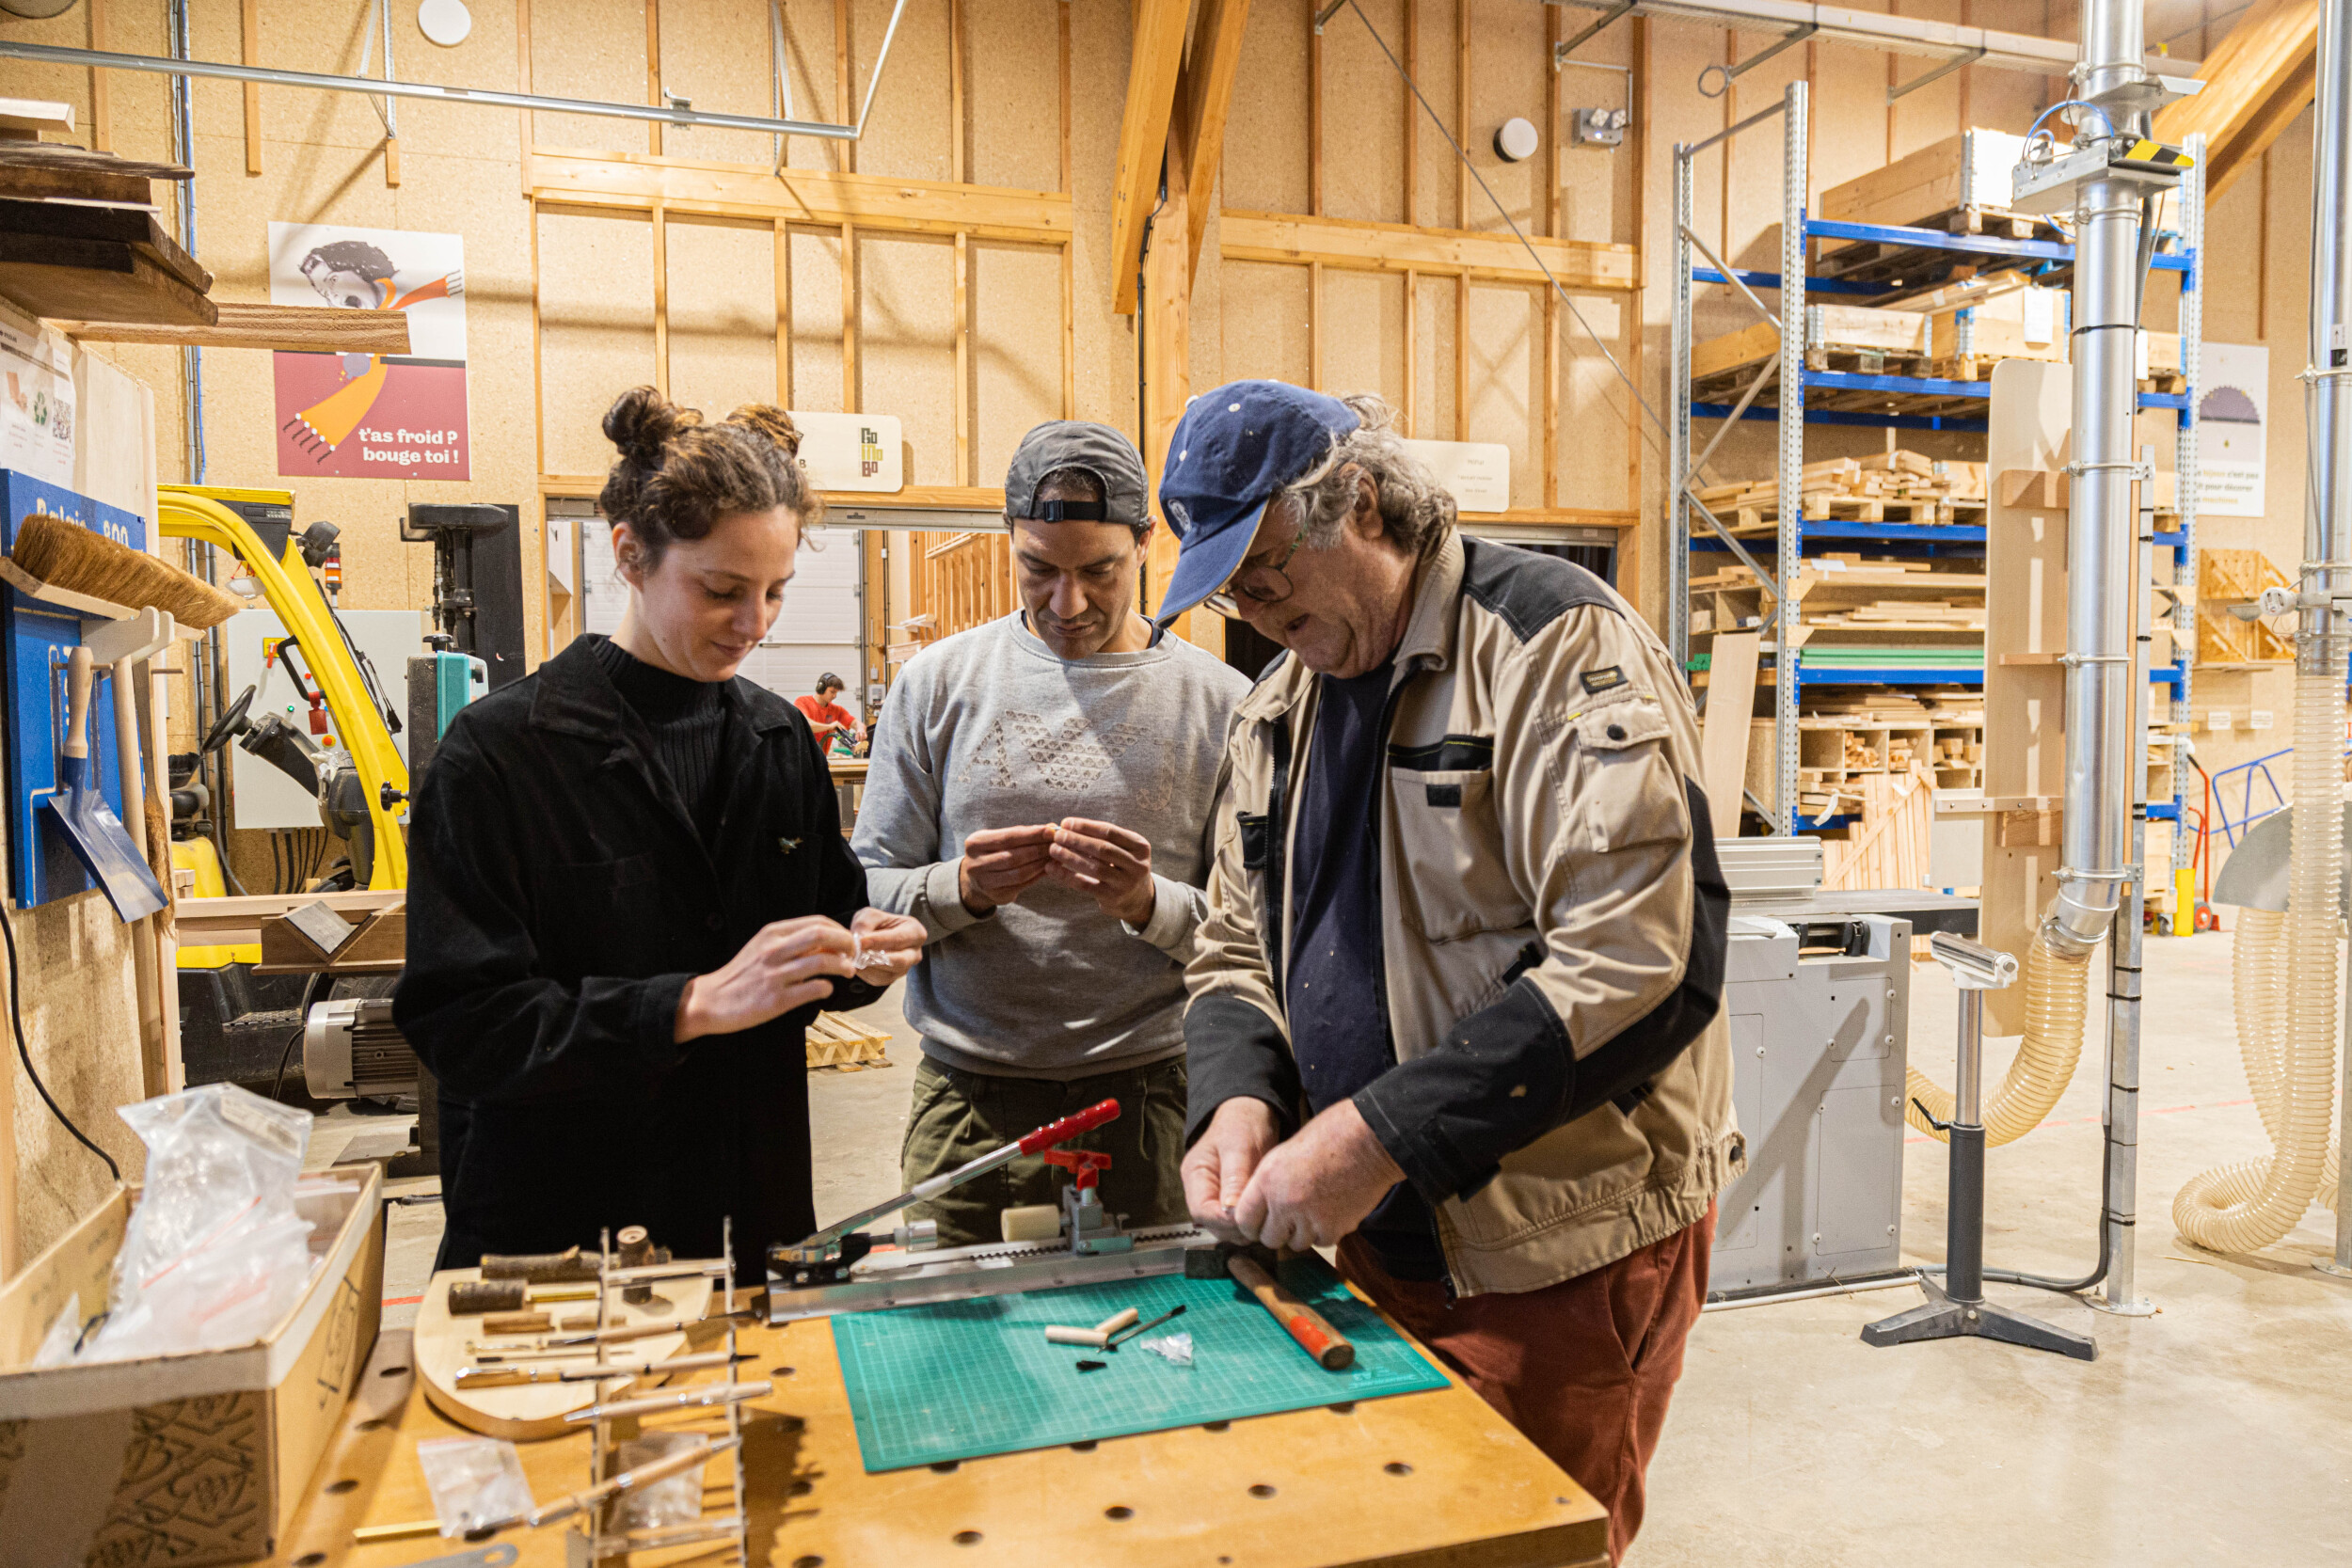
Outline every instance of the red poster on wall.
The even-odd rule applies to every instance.
[[[277,305],[404,310],[409,320],[410,354],[399,355],[278,352],[274,356],[278,475],[465,480],[469,477],[462,242],[460,235],[272,222],[270,226],[271,299]]]

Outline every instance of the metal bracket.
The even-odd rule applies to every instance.
[[[1312,23],[1312,31],[1318,35],[1322,34],[1327,23],[1349,0],[1330,0],[1329,4],[1326,6],[1315,14]]]
[[[1710,99],[1722,97],[1737,78],[1820,31],[1820,24],[1805,24],[1795,28],[1758,53],[1731,66],[1710,65],[1702,69],[1697,79],[1697,91]],[[1722,85],[1710,91],[1707,81],[1711,72],[1722,77]]]
[[[1989,52],[1989,47],[1980,45],[1973,50],[1962,52],[1927,72],[1887,89],[1886,100],[1890,104],[1904,97],[1979,60]]]
[[[1598,18],[1569,39],[1555,44],[1552,51],[1552,66],[1556,72],[1569,62],[1574,50],[1631,11],[1638,0],[1618,0]],[[1321,24],[1318,20],[1317,31]]]

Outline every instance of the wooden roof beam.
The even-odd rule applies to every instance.
[[[2206,196],[2209,206],[2290,125],[2313,96],[2319,0],[2255,0],[2199,71],[2206,85],[2199,95],[2167,105],[2154,119],[2156,137],[2177,146],[2198,131],[2205,135]]]
[[[1116,313],[1132,314],[1138,309],[1137,283],[1146,224],[1158,204],[1159,181],[1190,16],[1188,0],[1136,0],[1130,71],[1118,150],[1112,219],[1113,303]]]
[[[1187,277],[1195,277],[1220,168],[1222,146],[1248,21],[1248,0],[1204,0],[1183,82],[1188,106],[1184,160],[1188,175],[1187,238]]]

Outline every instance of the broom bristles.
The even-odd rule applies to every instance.
[[[37,513],[22,519],[12,556],[19,568],[47,583],[135,609],[151,607],[170,613],[179,624],[200,629],[219,625],[246,607],[239,598],[169,563],[62,518]]]

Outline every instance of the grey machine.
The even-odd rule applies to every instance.
[[[1915,929],[1975,929],[1974,902],[1916,890],[1822,893],[1820,841],[1800,836],[1717,841],[1731,897],[1724,1002],[1734,1061],[1734,1105],[1747,1146],[1748,1168],[1720,1199],[1709,1284],[1710,1299],[1758,1297],[1836,1281],[1866,1279],[1899,1272],[1912,935]]]

